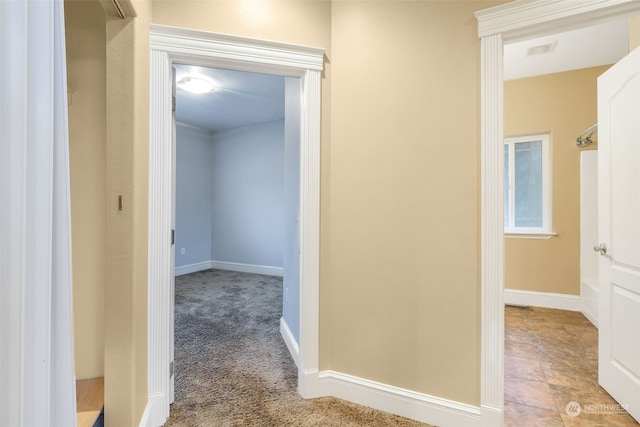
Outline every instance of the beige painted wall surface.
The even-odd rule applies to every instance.
[[[505,82],[505,136],[550,132],[550,140],[552,163],[552,219],[553,229],[558,235],[549,240],[538,240],[515,238],[505,238],[505,288],[511,289],[579,295],[580,289],[579,257],[580,245],[579,181],[580,161],[580,149],[575,146],[575,139],[582,131],[597,122],[597,77],[609,67],[604,66]],[[596,149],[595,144],[588,149]]]
[[[320,367],[471,404],[479,404],[480,329],[479,230],[479,44],[474,12],[503,2],[432,2],[268,1],[261,3],[237,1],[179,2],[156,1],[153,7],[153,23],[310,45],[327,49],[326,71],[323,79],[321,199]]]
[[[68,87],[70,93],[69,122],[72,222],[73,294],[75,366],[76,378],[81,379],[100,377],[104,375],[105,269],[106,243],[105,190],[106,86],[105,79],[106,57],[105,46],[106,40],[104,10],[97,1],[87,2],[65,1],[67,67]]]
[[[486,2],[339,2],[333,2],[332,27],[331,199],[329,252],[322,261],[329,264],[329,277],[323,278],[321,291],[328,295],[331,337],[330,367],[334,370],[388,384],[474,405],[480,401],[479,165],[480,51],[474,12],[497,4]]]
[[[147,401],[146,292],[148,141],[148,26],[149,22],[327,48],[322,96],[321,289],[321,369],[331,369],[466,403],[479,404],[479,287],[479,46],[473,12],[501,2],[413,2],[243,1],[156,1],[146,1],[134,2],[139,17],[125,21],[107,19],[107,124],[106,183],[107,261],[105,383],[107,425],[137,426]],[[124,194],[125,210],[119,214],[114,208],[118,194]]]
[[[106,312],[105,339],[105,423],[109,426],[138,427],[147,403],[147,257],[148,195],[149,89],[149,27],[151,16],[151,2],[142,0],[132,2],[138,17],[124,20],[115,15],[111,2],[105,2],[106,18],[107,89],[106,180],[107,261],[105,298]],[[118,210],[118,195],[123,196],[123,210]]]
[[[640,17],[634,17],[629,20],[629,52],[640,46]]]
[[[167,25],[198,30],[277,41],[328,49],[330,40],[330,24],[331,2],[323,0],[300,1],[296,0],[266,0],[262,1],[240,0],[218,0],[214,1],[192,0],[173,1],[155,0],[153,6],[152,22],[156,24]]]

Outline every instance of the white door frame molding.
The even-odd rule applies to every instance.
[[[503,414],[504,400],[504,282],[503,203],[503,122],[504,118],[503,81],[503,43],[512,41],[559,32],[640,14],[640,2],[633,0],[586,0],[578,2],[571,0],[519,0],[477,12],[478,32],[481,41],[481,285],[482,289],[481,394],[481,406],[488,411]]]
[[[320,138],[321,77],[325,51],[321,49],[157,25],[151,25],[149,184],[148,306],[148,359],[149,425],[162,425],[169,415],[170,391],[169,363],[171,359],[170,313],[171,307],[170,290],[171,270],[171,227],[172,213],[171,186],[174,151],[171,121],[172,89],[172,64],[180,62],[197,65],[299,77],[301,82],[300,237],[300,322],[298,390],[305,399],[318,395],[319,302]]]

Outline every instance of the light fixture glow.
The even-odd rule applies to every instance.
[[[178,86],[183,89],[189,92],[199,94],[207,93],[213,91],[213,84],[209,81],[201,78],[193,77],[184,77],[177,82]]]

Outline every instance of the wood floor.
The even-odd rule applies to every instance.
[[[76,381],[76,403],[77,427],[94,427],[101,414],[104,404],[104,377],[91,379],[79,380]]]
[[[603,389],[598,384],[598,331],[581,313],[532,307],[509,307],[505,308],[505,426],[531,427],[596,426],[611,427],[640,425]]]

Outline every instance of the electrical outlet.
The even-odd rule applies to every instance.
[[[180,250],[180,254],[183,255],[185,255],[186,251],[185,248],[181,248]]]

